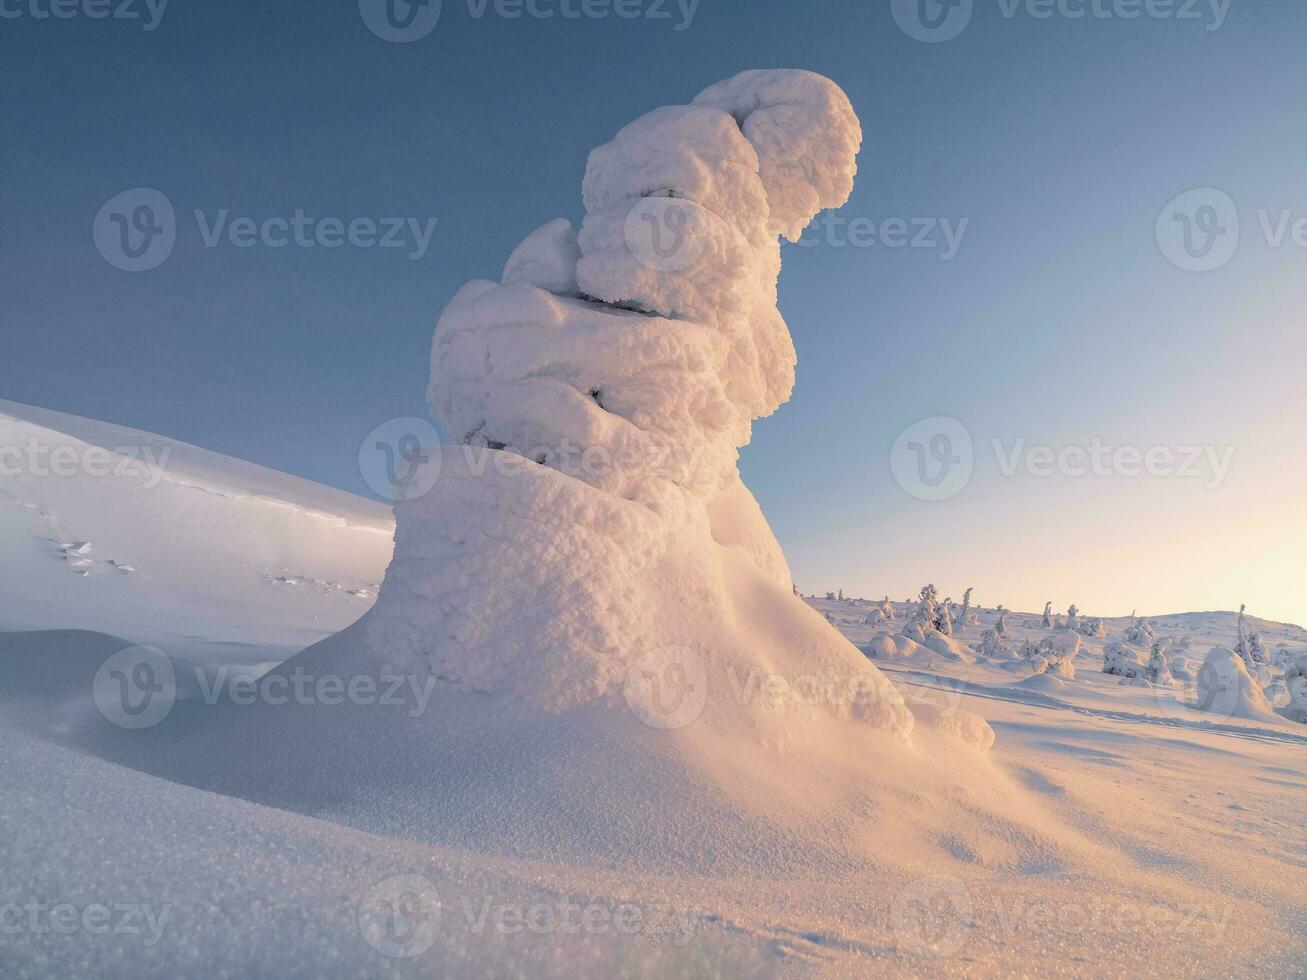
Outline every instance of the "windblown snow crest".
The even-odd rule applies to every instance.
[[[691,105],[660,108],[637,120],[590,154],[582,190],[587,213],[579,236],[564,219],[547,223],[513,251],[500,282],[476,281],[464,286],[443,314],[434,336],[429,400],[433,414],[464,445],[431,453],[428,494],[397,504],[396,554],[364,633],[372,657],[406,670],[423,661],[440,677],[471,690],[515,695],[550,712],[621,694],[635,669],[657,674],[671,648],[716,692],[759,670],[770,678],[832,676],[858,688],[858,697],[828,699],[832,711],[907,738],[914,719],[891,684],[822,618],[792,596],[785,556],[735,466],[754,422],[787,401],[794,382],[795,350],[777,305],[781,234],[795,240],[820,209],[841,206],[851,192],[862,131],[846,95],[829,79],[804,71],[750,71],[705,90]],[[710,698],[704,714],[748,709],[739,697],[732,706]]]

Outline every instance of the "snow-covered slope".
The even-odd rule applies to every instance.
[[[223,647],[234,657],[264,659],[280,651],[282,657],[352,623],[371,605],[392,551],[393,517],[385,505],[149,433],[11,402],[0,403],[0,629],[55,625],[126,635],[178,654],[204,647]]]

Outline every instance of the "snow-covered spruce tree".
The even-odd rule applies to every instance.
[[[579,234],[565,218],[546,223],[517,246],[498,280],[464,284],[439,318],[431,349],[430,407],[451,444],[432,448],[427,492],[396,504],[395,556],[376,602],[356,632],[371,662],[409,671],[425,666],[450,686],[561,713],[600,699],[622,711],[624,677],[649,652],[672,646],[712,651],[706,670],[854,672],[877,693],[857,712],[861,722],[906,737],[913,717],[882,674],[827,625],[791,603],[771,603],[778,639],[744,635],[737,626],[764,596],[779,595],[792,580],[783,552],[736,466],[755,420],[770,415],[790,397],[796,352],[777,305],[782,236],[794,242],[819,211],[844,204],[852,189],[862,131],[848,98],[829,79],[804,71],[752,71],[711,86],[687,105],[665,106],[638,118],[589,155],[581,190],[586,215]],[[531,609],[531,622],[502,614],[505,609]],[[719,722],[736,710],[716,701]]]
[[[1145,617],[1136,619],[1134,623],[1126,629],[1124,636],[1125,642],[1147,649],[1151,648],[1152,643],[1155,638],[1155,632]]]
[[[1246,604],[1241,604],[1237,622],[1237,640],[1234,651],[1244,662],[1250,670],[1254,664],[1246,624]]]
[[[1006,618],[1007,620],[1008,611],[1001,604],[998,608],[998,614],[994,628],[994,632],[1001,637],[1006,635],[1007,629]]]
[[[1132,680],[1142,678],[1146,669],[1142,661],[1143,652],[1132,645],[1119,641],[1107,644],[1104,650],[1104,673]]]
[[[1249,653],[1254,664],[1262,666],[1268,665],[1270,659],[1264,645],[1260,631],[1251,631],[1249,634]]]
[[[983,632],[978,650],[980,654],[988,658],[1009,660],[1013,658],[1015,654],[1011,646],[995,628]]]
[[[1028,640],[1022,646],[1020,656],[1031,663],[1034,674],[1048,673],[1059,677],[1070,678],[1075,677],[1074,658],[1079,649],[1080,641],[1076,635],[1056,637],[1045,637],[1036,642]]]
[[[1079,611],[1077,607],[1073,602],[1068,610],[1067,619],[1065,623],[1065,628],[1072,631],[1079,631],[1080,624],[1078,616]]]
[[[960,625],[964,626],[973,624],[977,621],[971,609],[971,598],[974,587],[968,587],[965,591],[959,621]]]
[[[1168,654],[1172,641],[1168,638],[1156,639],[1152,647],[1150,658],[1144,674],[1145,679],[1156,685],[1171,685],[1174,681],[1171,672]]]
[[[1289,703],[1278,712],[1291,721],[1307,724],[1307,653],[1299,653],[1284,675],[1284,682],[1289,691]]]
[[[1100,617],[1090,617],[1081,621],[1080,632],[1082,635],[1093,638],[1099,638],[1106,635],[1106,626],[1104,620]]]
[[[937,630],[942,634],[946,636],[952,635],[953,631],[953,623],[950,611],[951,600],[946,598],[941,605],[936,625]]]
[[[1053,628],[1052,609],[1052,602],[1047,602],[1043,613],[1042,624],[1045,628]]]

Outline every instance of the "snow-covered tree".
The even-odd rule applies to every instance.
[[[1009,660],[1014,658],[1015,654],[1013,648],[996,629],[989,629],[982,634],[978,651],[981,655],[993,659],[1000,659]]]
[[[1253,662],[1258,665],[1265,665],[1269,664],[1269,656],[1265,648],[1260,631],[1252,631],[1249,635],[1249,652]]]
[[[1169,685],[1173,683],[1168,654],[1172,641],[1168,638],[1162,638],[1155,641],[1152,647],[1150,659],[1144,673],[1145,678],[1151,683],[1157,685]]]
[[[1007,629],[1006,620],[1008,611],[1000,605],[998,608],[998,616],[995,625],[994,632],[1001,637],[1006,635]]]
[[[1299,653],[1284,675],[1284,682],[1289,690],[1289,703],[1279,710],[1282,715],[1292,721],[1307,724],[1307,653]]]
[[[1244,662],[1250,670],[1254,664],[1251,647],[1246,625],[1246,604],[1241,604],[1237,624],[1237,640],[1234,651]]]
[[[1065,628],[1072,631],[1079,631],[1078,608],[1074,603],[1069,608]]]
[[[843,592],[842,588],[838,590],[838,601],[843,602],[845,601],[845,596]]]
[[[1047,602],[1043,613],[1042,624],[1045,628],[1052,628],[1053,624],[1052,615],[1052,602]]]
[[[962,626],[966,626],[975,622],[974,614],[971,611],[971,598],[974,587],[969,587],[965,590],[959,622]]]
[[[1150,648],[1155,638],[1155,632],[1145,617],[1136,619],[1134,623],[1126,629],[1124,636],[1125,642],[1144,648]]]
[[[1130,679],[1137,679],[1143,677],[1146,669],[1142,661],[1142,652],[1127,643],[1118,641],[1108,644],[1104,651],[1104,673]]]
[[[1082,635],[1093,638],[1102,637],[1106,635],[1106,627],[1104,621],[1101,617],[1091,617],[1081,621],[1081,625],[1079,631]]]
[[[936,627],[941,634],[948,636],[952,634],[953,630],[953,624],[950,609],[950,600],[946,599],[940,607],[939,614]]]

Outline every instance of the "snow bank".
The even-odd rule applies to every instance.
[[[1219,646],[1211,649],[1197,675],[1195,709],[1219,715],[1261,721],[1278,722],[1279,718],[1270,706],[1261,687],[1250,676],[1242,659],[1229,648]]]

